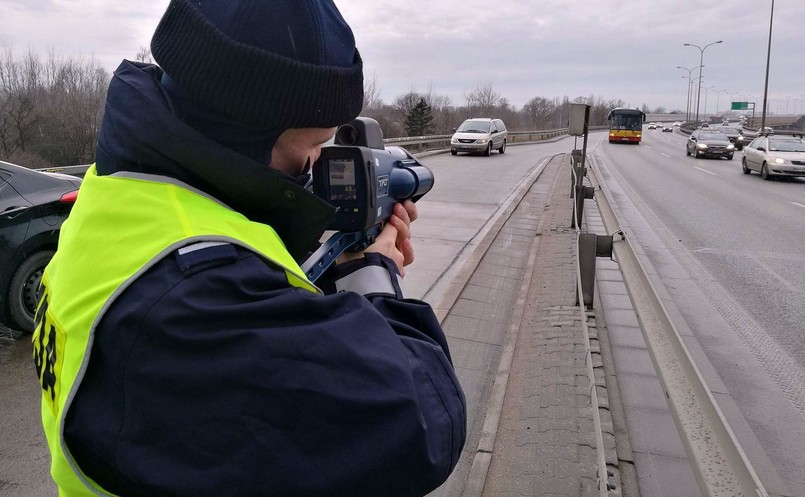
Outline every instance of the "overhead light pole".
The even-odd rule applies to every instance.
[[[723,43],[723,40],[718,40],[720,41],[713,42],[702,47],[694,44],[684,43],[683,46],[689,46],[694,47],[700,50],[700,62],[699,67],[700,67],[698,88],[696,108],[696,121],[700,120],[699,119],[699,106],[701,93],[701,89],[702,75],[703,71],[701,69],[703,66],[703,54],[706,49],[710,46],[717,44]]]
[[[706,119],[707,113],[707,103],[709,92],[709,91],[714,89],[717,87],[713,86],[709,86],[711,87],[705,87],[705,99],[703,113],[703,117],[705,117]]]
[[[686,104],[687,104],[686,113],[686,122],[690,122],[690,106],[691,108],[690,99],[690,91],[692,83],[692,71],[697,69],[701,69],[702,66],[691,68],[687,68],[680,66],[675,66],[679,69],[682,69],[688,71],[688,92]]]
[[[765,129],[766,119],[766,105],[768,90],[769,71],[770,59],[770,55],[772,36],[773,18],[774,4],[774,0],[771,0],[771,5],[769,35],[768,45],[767,52],[767,60],[765,77],[765,81],[763,101],[763,111],[761,121],[761,130]]]
[[[722,90],[717,90],[717,104],[716,108],[715,115],[718,116],[719,110],[720,93],[723,92],[729,93],[729,91],[724,89],[720,89]]]
[[[685,122],[689,121],[690,96],[690,91],[691,83],[690,78],[685,76],[681,76],[682,79],[686,79],[688,81],[687,86],[687,92],[686,111]]]

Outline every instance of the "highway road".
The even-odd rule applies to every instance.
[[[702,350],[696,362],[770,494],[805,495],[805,366],[805,207],[805,180],[763,181],[757,174],[743,175],[740,164],[741,153],[736,153],[734,159],[695,159],[685,155],[686,134],[645,130],[643,142],[638,146],[608,144],[604,139],[596,140],[589,152],[600,166],[606,183],[613,186],[613,196],[625,223],[661,277],[664,289],[679,310],[674,322],[693,350]]]

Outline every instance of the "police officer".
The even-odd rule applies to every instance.
[[[122,61],[110,84],[94,165],[87,173],[71,216],[62,228],[58,251],[45,272],[34,340],[34,359],[42,388],[42,418],[52,457],[52,475],[62,496],[116,495],[123,496],[422,496],[442,484],[454,468],[465,440],[465,404],[441,327],[427,303],[405,298],[398,281],[413,255],[408,229],[417,212],[411,201],[398,205],[377,241],[360,257],[335,267],[326,286],[308,281],[298,264],[319,238],[333,213],[330,206],[302,187],[303,177],[337,127],[359,115],[363,95],[362,63],[350,29],[331,0],[171,0],[150,44],[157,65]],[[328,294],[319,287],[347,290]]]

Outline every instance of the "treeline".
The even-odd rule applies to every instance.
[[[96,142],[110,75],[98,62],[90,58],[61,58],[51,52],[44,58],[30,50],[17,59],[10,49],[5,49],[0,59],[0,159],[33,168],[90,163],[94,158]]]
[[[7,47],[0,58],[0,159],[33,168],[86,164],[94,161],[98,132],[102,117],[106,93],[111,75],[94,58],[63,58],[51,53],[44,58],[30,50],[17,59]],[[454,103],[446,96],[437,94],[431,86],[426,92],[410,91],[387,104],[380,97],[380,87],[376,78],[365,79],[365,91],[362,115],[376,119],[380,124],[385,137],[419,136],[449,134],[465,119],[471,117],[493,117],[503,119],[510,131],[523,131],[564,128],[568,125],[571,103],[584,103],[591,106],[590,125],[604,125],[610,108],[625,106],[623,100],[606,100],[597,96],[551,98],[533,97],[520,109],[512,105],[489,84],[480,85],[465,94],[463,103]],[[142,47],[134,59],[151,62],[150,52]],[[653,113],[663,113],[666,109],[658,108]],[[643,111],[650,111],[644,104]]]
[[[362,115],[373,118],[379,122],[386,137],[437,135],[449,134],[465,119],[472,117],[490,117],[503,119],[510,131],[525,131],[562,128],[567,127],[572,103],[584,103],[591,106],[590,125],[602,125],[607,123],[607,115],[610,109],[626,105],[622,100],[607,100],[594,96],[570,98],[566,96],[559,98],[534,97],[519,109],[512,105],[489,84],[479,86],[464,95],[465,101],[456,106],[447,96],[436,94],[431,88],[426,92],[411,91],[394,99],[392,103],[387,104],[380,99],[376,81],[372,79],[365,82],[365,94]]]

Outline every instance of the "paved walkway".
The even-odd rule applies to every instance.
[[[464,361],[455,365],[468,397],[469,438],[463,459],[447,483],[431,495],[439,497],[599,496],[599,458],[606,460],[610,496],[637,495],[628,445],[615,446],[616,423],[612,422],[606,376],[613,374],[604,367],[600,351],[594,311],[582,312],[575,302],[576,274],[576,231],[570,227],[572,208],[569,154],[553,157],[507,219],[443,321],[451,346]],[[600,431],[596,427],[591,383],[587,361],[588,350],[593,362]],[[618,448],[627,458],[618,459]],[[622,490],[621,473],[627,488]]]
[[[597,445],[587,365],[587,352],[590,347],[597,351],[597,339],[585,337],[580,306],[576,306],[576,231],[569,227],[572,216],[572,200],[569,196],[570,167],[565,157],[559,156],[553,160],[562,166],[555,176],[550,201],[538,224],[533,248],[535,259],[531,274],[525,274],[530,281],[523,314],[520,322],[506,394],[491,463],[483,492],[483,496],[592,496],[598,494],[597,461]],[[614,448],[612,424],[606,409],[602,409],[605,447]],[[590,329],[595,325],[594,314],[586,313]],[[607,406],[606,389],[600,389],[602,405]],[[596,353],[593,360],[600,366],[600,357]]]

